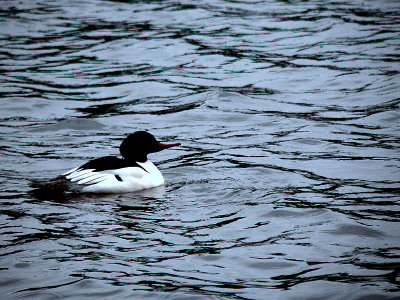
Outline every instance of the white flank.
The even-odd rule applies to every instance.
[[[81,185],[84,192],[99,193],[115,193],[132,192],[155,187],[164,184],[164,179],[161,173],[153,163],[149,160],[144,163],[139,163],[144,169],[137,167],[129,167],[112,170],[99,171],[97,172],[92,169],[83,169],[76,168],[64,173],[65,178],[76,184]]]

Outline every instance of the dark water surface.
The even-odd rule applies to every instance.
[[[0,5],[1,132],[0,299],[323,299],[400,299],[399,183],[400,179],[400,79],[400,3],[396,1],[245,1],[212,0],[208,1],[55,1],[1,0]],[[38,199],[29,192],[29,178],[50,178],[95,157],[118,154],[117,146],[125,135],[137,130],[147,130],[164,141],[183,143],[181,147],[150,156],[164,175],[167,185],[150,191],[118,195],[84,195],[69,199]]]

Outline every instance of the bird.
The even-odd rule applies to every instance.
[[[54,192],[95,193],[122,193],[133,192],[156,187],[164,184],[164,179],[162,174],[152,162],[147,158],[148,154],[158,152],[175,146],[179,146],[180,143],[165,144],[160,142],[151,134],[145,131],[136,131],[125,138],[119,147],[122,158],[114,156],[106,156],[94,159],[78,167],[74,168],[47,182],[32,182],[31,186],[42,191]]]

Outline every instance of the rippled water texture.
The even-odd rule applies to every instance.
[[[1,131],[0,292],[3,299],[296,299],[398,299],[400,291],[399,176],[400,5],[398,1],[271,1],[220,0],[202,1],[55,1],[1,0],[0,5]],[[164,142],[180,142],[183,146],[150,155],[164,175],[167,185],[153,190],[121,195],[83,195],[72,198],[41,199],[31,194],[28,180],[51,178],[94,157],[117,154],[119,144],[126,135],[137,130],[148,130]]]

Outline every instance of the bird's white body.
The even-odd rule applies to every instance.
[[[164,184],[164,179],[161,173],[153,163],[149,160],[143,163],[137,162],[142,168],[138,167],[129,167],[100,171],[96,171],[93,169],[87,169],[75,168],[63,174],[63,176],[72,183],[79,186],[83,192],[96,193],[120,193],[133,192],[145,189],[156,187]]]

